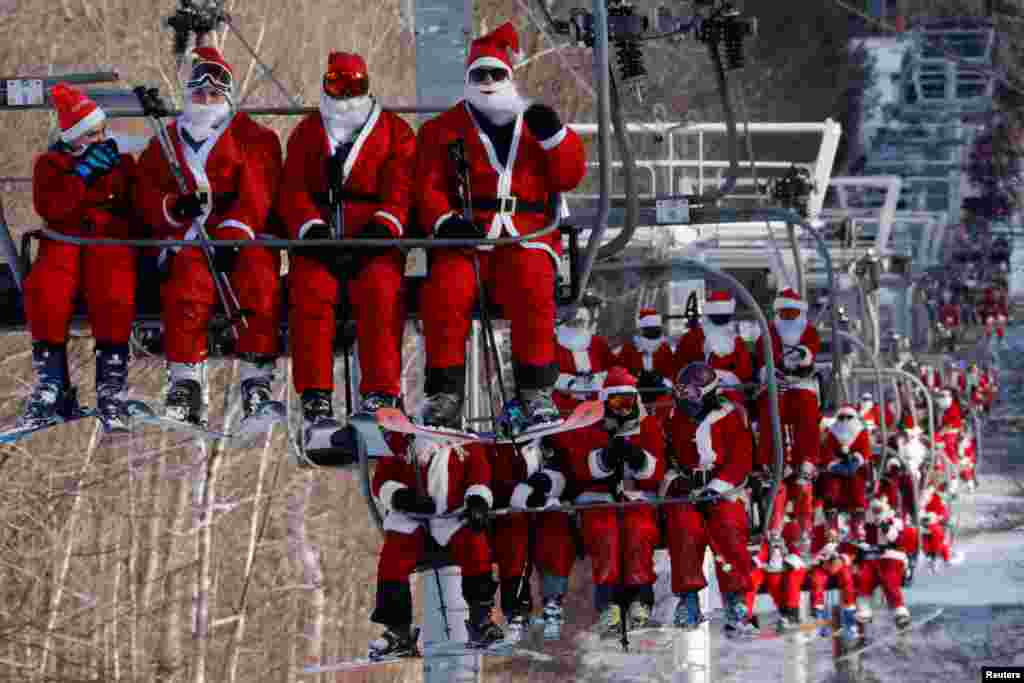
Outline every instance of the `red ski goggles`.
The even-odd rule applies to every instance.
[[[777,311],[777,315],[783,320],[790,321],[798,319],[803,312],[801,309],[793,308],[782,308]]]
[[[193,67],[190,78],[185,84],[187,88],[192,89],[208,86],[223,94],[231,94],[233,79],[230,73],[221,65],[214,62],[200,62]]]
[[[323,92],[334,99],[345,99],[366,96],[369,91],[369,77],[365,72],[349,72],[327,71],[323,78]]]
[[[608,396],[606,403],[608,410],[616,414],[625,415],[631,413],[637,405],[638,397],[636,393],[630,392],[613,394]]]

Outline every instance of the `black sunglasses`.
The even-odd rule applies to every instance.
[[[493,82],[500,82],[505,80],[510,76],[506,69],[495,67],[480,67],[472,69],[469,73],[469,82],[478,84],[485,82],[489,76]]]

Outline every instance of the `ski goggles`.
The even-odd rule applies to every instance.
[[[504,81],[510,77],[508,70],[498,67],[478,67],[469,71],[468,76],[469,83],[480,84],[485,82],[489,77],[494,82],[500,82]]]
[[[362,71],[353,72],[327,71],[323,78],[323,92],[334,99],[343,99],[366,96],[369,91],[369,82],[368,75]]]
[[[780,319],[790,321],[798,319],[802,313],[802,310],[795,308],[783,308],[776,311]]]
[[[185,84],[187,88],[192,89],[208,86],[223,94],[230,94],[233,82],[231,74],[221,65],[214,62],[200,62],[193,67],[190,78]]]
[[[606,400],[608,410],[617,414],[629,414],[636,408],[638,397],[636,393],[630,392],[624,393],[610,394]]]

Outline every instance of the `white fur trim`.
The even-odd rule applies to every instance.
[[[898,560],[903,562],[907,562],[907,554],[903,551],[896,550],[892,549],[888,549],[883,552],[882,557],[883,559],[887,559]]]
[[[488,67],[503,68],[509,75],[510,79],[512,76],[512,70],[509,64],[495,57],[488,56],[478,58],[471,63],[467,69],[466,74],[466,82],[469,83],[469,72],[476,68],[483,67]]]
[[[777,311],[788,308],[791,309],[798,309],[802,311],[808,311],[808,305],[806,301],[779,297],[774,300],[773,309]]]
[[[638,327],[642,329],[646,327],[658,327],[662,326],[662,317],[659,315],[647,315],[639,318]]]
[[[224,221],[220,224],[219,229],[230,228],[238,228],[247,233],[250,239],[255,239],[255,234],[252,228],[245,224],[233,219],[229,219]]]
[[[789,553],[791,554],[786,555],[783,561],[793,569],[804,569],[806,565],[805,564],[800,556],[793,553]]]
[[[106,120],[106,116],[102,108],[96,107],[92,112],[78,121],[74,126],[62,132],[60,136],[62,141],[69,144],[91,130],[99,126]]]
[[[163,202],[163,211],[164,217],[169,224],[174,227],[183,227],[185,223],[182,223],[174,219],[168,207],[168,201],[172,195],[165,195]]]
[[[708,469],[715,465],[717,458],[712,437],[712,429],[715,424],[733,411],[733,404],[726,404],[721,408],[714,410],[701,422],[696,431],[695,439],[699,457],[699,468]]]
[[[545,140],[540,141],[540,144],[543,150],[550,151],[559,145],[568,135],[568,128],[564,126],[561,129],[553,135]]]
[[[552,488],[548,495],[552,498],[559,498],[564,493],[566,486],[566,477],[562,473],[555,470],[545,468],[541,471],[552,479]]]
[[[538,440],[522,446],[519,450],[526,465],[526,472],[527,476],[534,474],[542,468],[543,456]]]
[[[442,222],[451,216],[456,215],[456,211],[452,210],[454,211],[449,211],[441,215],[434,223],[433,228],[432,234],[436,234],[437,231]]]
[[[635,386],[613,386],[611,387],[605,387],[600,390],[599,394],[599,398],[602,402],[607,400],[609,396],[615,394],[638,393]]]
[[[612,476],[614,473],[604,467],[601,456],[603,449],[593,449],[588,456],[588,465],[591,476],[598,480]]]
[[[636,480],[644,480],[652,478],[655,473],[657,465],[657,458],[644,449],[645,459],[644,466],[639,470],[634,470],[627,464],[625,469],[629,478]]]
[[[381,486],[379,495],[379,499],[387,512],[393,511],[392,504],[392,498],[395,492],[399,490],[409,488],[406,485],[396,481],[390,480],[384,482]]]
[[[520,483],[516,485],[510,498],[510,502],[509,507],[517,509],[527,509],[528,507],[526,501],[533,492],[533,488],[525,483]]]
[[[590,358],[589,349],[582,350],[572,350],[572,356],[576,371],[579,373],[584,373],[591,372],[593,368]]]
[[[733,372],[725,370],[714,370],[718,376],[720,387],[736,386],[742,384],[737,376]]]
[[[729,491],[735,488],[735,485],[719,478],[715,478],[705,487],[712,490],[720,494],[724,494]]]
[[[564,373],[560,373],[554,387],[555,391],[567,392],[570,390],[570,386],[576,378],[575,375]]]
[[[467,488],[464,498],[468,498],[471,496],[476,495],[482,497],[487,503],[489,507],[493,507],[493,494],[491,490],[487,485],[481,484],[474,484]]]
[[[735,312],[736,304],[735,300],[731,299],[727,301],[715,301],[705,303],[703,314],[705,315],[714,315],[731,314]]]
[[[395,226],[398,232],[398,236],[402,236],[404,233],[404,229],[402,223],[392,214],[383,210],[379,210],[374,213],[375,218],[376,217],[382,218]]]

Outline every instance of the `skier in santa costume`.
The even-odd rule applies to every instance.
[[[582,429],[558,434],[553,437],[557,447],[565,451],[569,478],[581,493],[576,499],[577,503],[641,500],[656,491],[665,471],[665,461],[662,425],[656,417],[647,415],[637,391],[637,379],[618,365],[609,371],[599,397],[605,404],[604,422]],[[627,619],[628,628],[643,628],[648,624],[654,600],[653,588],[655,581],[653,554],[659,538],[659,529],[654,508],[645,505],[628,507],[621,512],[607,508],[581,511],[584,544],[591,559],[595,589],[595,606],[600,616],[598,628],[603,634],[611,634],[621,627],[621,619]],[[628,605],[628,614],[622,615],[620,604]]]
[[[776,371],[782,374],[785,384],[779,396],[780,423],[783,429],[789,436],[786,485],[780,488],[769,525],[770,531],[776,535],[781,531],[783,510],[787,499],[795,499],[795,515],[806,546],[808,542],[813,512],[811,483],[816,475],[820,446],[818,385],[813,375],[815,359],[820,349],[820,339],[816,328],[807,321],[807,305],[795,290],[786,289],[777,296],[774,303],[776,316],[771,329],[771,338]],[[761,397],[759,407],[760,434],[757,463],[761,469],[770,467],[774,460],[774,452],[768,395],[766,390]],[[758,362],[764,383],[765,364],[762,347],[758,342]]]
[[[708,293],[701,324],[688,330],[681,339],[675,353],[675,368],[683,368],[693,362],[706,362],[718,373],[722,395],[738,407],[746,409],[746,396],[741,388],[729,388],[753,381],[753,368],[750,352],[737,331],[734,321],[736,302],[729,292],[722,290],[714,290]]]
[[[869,549],[864,554],[857,577],[858,589],[858,607],[856,618],[862,622],[870,622],[873,616],[870,600],[876,588],[880,586],[898,627],[904,627],[910,624],[910,614],[904,602],[902,586],[907,560],[906,538],[903,522],[884,496],[873,500],[869,508],[866,538]]]
[[[18,424],[25,427],[39,427],[72,417],[77,409],[77,392],[70,382],[66,348],[69,326],[78,292],[83,292],[96,345],[96,389],[99,409],[109,428],[127,428],[121,402],[127,379],[130,333],[135,311],[136,249],[123,246],[80,246],[42,239],[38,258],[24,284],[25,310],[33,344],[32,353],[37,382]],[[50,229],[67,235],[95,238],[143,238],[141,223],[133,212],[132,193],[137,176],[134,158],[119,153],[115,140],[107,138],[105,112],[79,91],[61,82],[50,91],[61,131],[58,143],[36,159],[33,176],[33,205]]]
[[[573,318],[558,325],[556,329],[556,356],[560,373],[555,385],[554,400],[560,411],[571,411],[582,401],[595,399],[609,369],[615,365],[615,359],[605,337],[593,333],[594,314],[590,308],[580,307]],[[578,393],[592,388],[592,393]]]
[[[671,410],[671,399],[667,396],[670,392],[676,368],[673,350],[670,342],[665,335],[662,317],[656,309],[644,308],[639,311],[637,325],[639,333],[626,342],[617,354],[616,364],[625,368],[638,379],[638,389],[644,392],[643,399],[648,406],[663,403],[659,399],[666,397],[664,416]]]
[[[391,434],[387,440],[396,456],[383,459],[376,465],[371,492],[384,510],[384,542],[379,555],[376,604],[370,620],[386,627],[385,634],[370,644],[370,658],[416,655],[416,632],[412,628],[413,612],[412,597],[408,579],[423,556],[428,533],[440,545],[448,548],[462,572],[462,593],[469,607],[468,628],[471,646],[486,646],[504,639],[501,628],[491,620],[496,585],[492,577],[491,550],[486,532],[494,498],[490,487],[491,469],[484,446],[477,444],[455,447],[424,439]],[[426,523],[409,517],[407,513],[440,515],[451,512],[463,512],[460,517],[433,519]]]
[[[795,628],[801,623],[800,612],[801,591],[808,569],[801,555],[800,543],[802,531],[793,516],[794,505],[792,501],[787,501],[785,521],[781,535],[781,545],[777,544],[771,547],[769,561],[764,568],[763,583],[767,592],[771,595],[779,615],[777,630],[783,632]]]
[[[827,431],[826,441],[822,449],[823,471],[817,480],[818,494],[824,503],[825,509],[846,512],[850,517],[850,525],[853,535],[858,538],[863,537],[863,524],[867,503],[866,492],[868,472],[872,456],[868,431],[864,427],[855,408],[846,404],[837,413],[835,422]]]
[[[508,23],[473,42],[467,61],[466,98],[420,128],[417,147],[418,217],[425,232],[439,238],[491,238],[528,235],[545,227],[552,219],[546,215],[552,193],[575,189],[585,173],[584,147],[578,135],[563,125],[553,108],[538,103],[530,104],[518,93],[512,70],[519,43],[514,27]],[[479,273],[494,304],[499,305],[510,322],[515,382],[529,418],[535,422],[557,421],[560,415],[550,396],[559,374],[555,351],[555,315],[554,282],[562,238],[556,233],[519,244],[479,250],[431,249],[430,271],[420,299],[427,353],[425,422],[429,424],[458,425],[465,391],[465,345],[478,292],[474,262],[478,259]],[[471,221],[464,218],[456,190],[458,170],[450,155],[451,144],[463,143],[474,213]]]
[[[291,133],[279,206],[291,239],[332,239],[338,229],[340,238],[396,239],[406,234],[415,160],[415,137],[411,127],[396,114],[384,111],[369,93],[369,77],[363,57],[345,52],[332,52],[323,79],[319,111],[306,116]],[[403,280],[404,256],[398,248],[348,250],[312,247],[296,250],[289,275],[290,335],[295,389],[302,398],[305,426],[310,437],[315,425],[338,427],[333,418],[333,352],[336,326],[335,307],[343,296],[339,288],[347,286],[356,324],[361,372],[362,412],[372,414],[384,406],[395,408],[401,405],[401,346],[405,320]],[[341,225],[336,226],[330,198],[336,184],[340,190]]]
[[[842,541],[843,531],[842,518],[826,515],[820,501],[816,502],[810,566],[810,596],[812,617],[819,622],[830,618],[825,608],[825,595],[830,577],[835,577],[840,599],[842,636],[848,639],[855,636],[856,589],[852,566],[856,551],[855,547]]]
[[[140,157],[136,202],[157,238],[195,239],[202,225],[212,240],[255,240],[263,232],[278,188],[268,186],[266,135],[255,150],[252,123],[238,120],[233,111],[234,77],[231,67],[214,47],[199,47],[192,52],[190,72],[185,83],[184,111],[166,130],[190,191],[182,194],[167,160],[155,138]],[[166,400],[166,417],[183,422],[205,424],[209,321],[219,296],[203,250],[185,246],[165,252],[167,276],[161,291],[169,385]],[[276,250],[249,247],[216,249],[215,270],[228,276],[247,324],[237,325],[238,339],[235,350],[241,361],[240,371],[243,420],[258,415],[272,398],[272,385],[279,348],[279,326],[281,302],[280,255]]]
[[[694,363],[681,370],[674,389],[675,406],[666,426],[672,470],[666,475],[662,491],[668,497],[699,496],[701,502],[694,504],[673,504],[665,507],[666,535],[672,570],[672,591],[681,597],[674,618],[675,626],[694,629],[704,620],[697,593],[707,585],[703,570],[705,551],[710,544],[716,556],[731,567],[728,572],[723,571],[720,587],[725,605],[727,627],[742,632],[748,625],[744,596],[751,588],[752,561],[748,550],[749,522],[740,490],[751,470],[753,441],[748,421],[735,406],[720,396],[717,373],[706,363]]]

